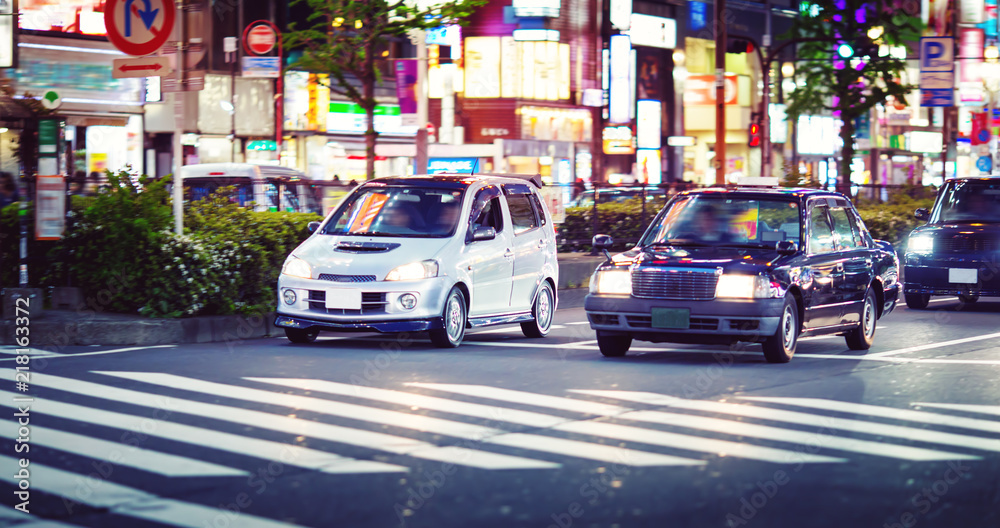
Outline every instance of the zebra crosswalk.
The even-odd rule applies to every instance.
[[[370,387],[316,379],[253,377],[222,381],[155,372],[96,371],[80,378],[38,373],[32,374],[31,443],[46,452],[69,455],[70,459],[117,465],[146,476],[139,481],[109,477],[82,499],[75,487],[83,474],[63,456],[49,456],[32,463],[32,489],[106,510],[113,515],[179,527],[198,526],[222,509],[155,494],[160,480],[189,478],[244,479],[259,465],[246,460],[278,461],[300,469],[328,475],[404,475],[429,462],[447,463],[473,471],[556,471],[569,465],[621,465],[673,471],[703,467],[724,458],[771,464],[834,465],[878,459],[914,462],[977,460],[1000,452],[1000,420],[993,407],[958,404],[915,403],[910,409],[809,398],[750,396],[725,401],[695,400],[648,392],[578,388],[555,395],[480,385],[413,382],[397,388]],[[70,518],[56,522],[16,513],[0,515],[0,521],[35,527],[72,527]],[[240,525],[253,528],[288,527],[294,524],[243,512]],[[129,432],[139,432],[158,441],[133,446],[123,440]],[[19,426],[11,420],[0,420],[0,436],[14,438]],[[0,406],[13,407],[17,394],[0,390]],[[17,484],[12,471],[0,471],[0,480]],[[0,454],[3,467],[15,467],[17,459]]]

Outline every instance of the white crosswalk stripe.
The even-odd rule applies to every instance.
[[[486,443],[573,456],[610,463],[622,463],[623,456],[634,466],[677,465],[699,465],[704,462],[652,453],[637,452],[622,448],[610,448],[600,445],[522,433],[512,434],[500,429],[400,412],[314,398],[240,387],[166,374],[123,372],[101,372],[103,374],[175,388],[261,403],[267,403],[357,420],[411,429]]]
[[[2,507],[0,510],[0,526],[4,526],[12,528],[81,528],[78,526],[39,518],[29,513],[25,513],[10,507]]]
[[[441,447],[419,440],[364,430],[339,426],[269,413],[216,404],[211,404],[170,397],[170,411],[209,417],[214,419],[339,443],[352,445],[429,460],[448,462],[485,469],[537,469],[552,468],[560,466],[554,463],[454,446]],[[164,397],[148,393],[55,376],[35,373],[32,377],[33,384],[110,400],[157,409],[163,407]]]
[[[563,396],[468,384],[410,383],[402,390],[370,387],[313,379],[246,377],[241,385],[152,372],[102,372],[93,381],[33,372],[32,383],[46,391],[32,402],[31,442],[54,451],[149,472],[155,477],[141,480],[143,487],[157,485],[157,478],[213,477],[221,479],[246,478],[256,467],[244,462],[211,463],[215,450],[330,474],[406,473],[416,459],[489,470],[552,470],[580,460],[640,467],[698,467],[722,457],[778,464],[839,464],[867,457],[914,461],[951,461],[981,459],[971,451],[1000,452],[1000,420],[949,414],[950,410],[989,416],[1000,415],[995,406],[923,403],[913,404],[936,412],[811,398],[744,397],[740,403],[685,399],[652,392],[571,389]],[[127,472],[101,479],[82,501],[77,487],[87,476],[53,466],[61,457],[32,461],[32,488],[105,510],[108,514],[181,527],[204,526],[205,520],[231,514],[224,510],[165,497],[118,482],[136,478]],[[0,515],[0,523],[29,528],[78,528],[71,524],[14,513]],[[288,528],[292,524],[243,513],[229,525],[253,528]],[[139,432],[152,438],[186,444],[185,455],[160,450],[159,440],[133,445],[124,440],[127,434]],[[390,455],[369,460],[345,457],[334,452],[346,445]],[[16,437],[18,423],[0,419],[0,436]],[[0,390],[0,407],[12,407],[17,394]],[[124,431],[120,441],[111,441],[119,433],[88,436],[94,425],[105,431]],[[35,414],[64,420],[37,425]],[[110,380],[128,380],[142,384],[126,389]],[[12,472],[0,472],[0,480],[17,483]],[[0,454],[0,463],[14,467],[17,460]],[[306,447],[297,444],[307,438],[322,441]],[[937,449],[937,445],[962,447],[958,451]],[[289,436],[287,441],[273,441],[275,433]],[[200,418],[199,426],[177,422]],[[809,412],[787,410],[776,406],[798,407]],[[433,435],[427,441],[408,435]],[[213,403],[195,400],[208,394]],[[89,403],[69,403],[80,396]],[[386,427],[405,432],[389,435]],[[240,432],[225,432],[236,424]],[[263,432],[273,439],[256,438]]]
[[[787,463],[791,460],[806,462],[843,462],[843,459],[797,453],[790,451],[741,443],[590,421],[582,421],[539,413],[458,401],[424,395],[317,380],[246,378],[251,380],[342,396],[349,396],[405,405],[527,426],[551,428],[555,430],[708,453],[780,463]],[[574,407],[602,412],[610,412],[608,407]],[[490,390],[489,394],[498,394]]]
[[[131,467],[171,477],[228,476],[248,476],[248,472],[215,464],[159,452],[131,445],[65,432],[50,428],[33,425],[30,430],[32,443],[103,461],[116,465]],[[13,421],[0,420],[0,436],[7,438],[16,438],[18,425]]]
[[[86,476],[31,462],[30,467],[32,489],[51,494],[94,507],[105,508],[114,514],[138,518],[178,527],[203,528],[206,522],[218,517],[226,518],[231,512],[205,506],[157,496],[147,492],[105,480],[94,481],[89,480],[83,485],[90,486],[89,493],[81,493],[81,484]],[[240,512],[238,516],[238,525],[244,528],[289,528],[295,525],[268,519]],[[0,454],[0,465],[9,468],[17,467],[18,459]],[[0,475],[0,480],[16,484],[18,480],[12,472],[2,471]]]

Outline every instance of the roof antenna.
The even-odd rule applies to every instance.
[[[479,157],[476,157],[473,166],[471,175],[473,175],[475,174],[477,169]]]

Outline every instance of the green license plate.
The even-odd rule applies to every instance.
[[[688,329],[690,321],[690,309],[684,309],[658,308],[652,308],[652,322],[651,324],[653,328],[673,329]]]

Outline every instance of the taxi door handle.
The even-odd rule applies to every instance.
[[[538,248],[542,248],[546,247],[547,243],[544,239],[540,239],[538,242],[537,246]]]
[[[509,248],[507,248],[503,255],[505,259],[510,259],[514,257],[514,252]]]
[[[843,272],[844,270],[844,264],[842,263],[837,263],[835,267],[835,270],[838,272]]]

